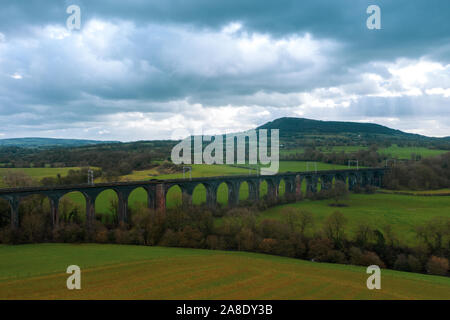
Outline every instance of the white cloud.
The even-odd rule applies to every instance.
[[[22,79],[23,77],[22,75],[18,73],[15,73],[9,76],[12,78],[18,80]]]

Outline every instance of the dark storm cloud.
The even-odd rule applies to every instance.
[[[119,1],[108,0],[86,1],[75,0],[71,1],[40,0],[20,1],[2,1],[2,9],[0,13],[0,29],[12,33],[28,25],[65,24],[66,15],[65,10],[70,3],[81,6],[83,18],[88,19],[96,17],[109,20],[113,19],[128,20],[138,23],[185,24],[203,28],[218,29],[232,21],[240,21],[253,31],[268,33],[277,36],[296,33],[309,32],[318,37],[337,39],[359,49],[353,55],[360,58],[367,57],[386,59],[399,55],[411,57],[427,53],[429,46],[441,46],[449,41],[450,33],[450,22],[447,15],[450,10],[450,2],[446,0],[417,1],[403,0],[339,0],[335,1],[323,0],[279,0],[275,1],[245,0],[234,1],[226,0],[202,0],[190,1],[180,0],[146,1],[139,0]],[[378,32],[371,32],[364,26],[367,17],[366,8],[372,4],[380,5],[382,13],[382,30]],[[444,55],[448,59],[448,49]]]

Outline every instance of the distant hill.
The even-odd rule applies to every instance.
[[[403,144],[421,146],[429,148],[439,148],[450,149],[450,141],[449,137],[443,138],[429,137],[417,134],[408,133],[381,125],[373,123],[350,122],[338,121],[326,121],[289,117],[283,117],[267,123],[258,127],[257,129],[280,129],[280,143],[286,148],[296,148],[300,146],[350,145],[365,146],[372,144],[389,143],[403,145]]]
[[[351,122],[329,121],[314,120],[302,118],[285,117],[274,120],[257,128],[260,129],[280,129],[280,133],[292,133],[292,132],[308,134],[338,134],[345,133],[368,134],[375,134],[413,136],[420,136],[414,134],[406,133],[402,131],[386,127],[378,124],[370,123]]]
[[[0,139],[0,146],[13,146],[29,148],[52,147],[75,147],[82,146],[103,144],[118,143],[118,141],[102,141],[94,140],[72,139],[65,139],[47,138],[28,137],[24,138],[18,138],[4,139]]]

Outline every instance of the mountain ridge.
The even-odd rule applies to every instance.
[[[117,143],[121,143],[118,141],[107,141],[84,139],[75,139],[53,138],[31,137],[24,137],[22,138],[14,138],[0,139],[0,146],[5,147],[11,146],[24,147],[31,147],[29,148],[38,147],[70,147],[83,146],[104,144]]]

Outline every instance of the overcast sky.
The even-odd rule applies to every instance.
[[[374,122],[405,131],[433,136],[450,136],[450,1],[446,0],[235,0],[134,0],[120,1],[34,0],[23,1],[1,0],[0,16],[0,138],[25,137],[29,136],[131,141],[177,137],[187,132],[218,133],[248,129],[283,116],[293,116],[324,120],[340,120]],[[366,27],[367,7],[375,3],[381,7],[381,30],[370,30]],[[66,26],[67,7],[73,3],[81,8],[81,29],[69,31]]]

